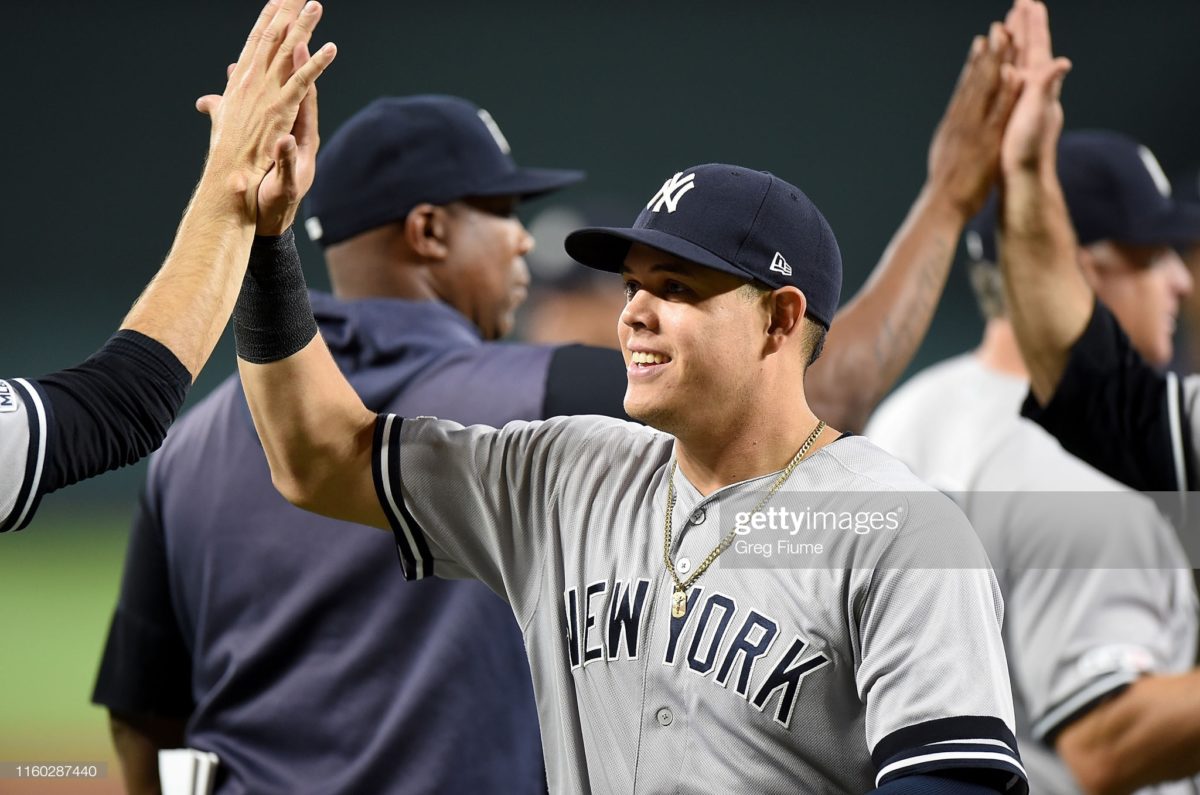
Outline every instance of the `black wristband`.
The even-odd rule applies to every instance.
[[[290,227],[285,233],[277,237],[256,237],[251,250],[246,274],[233,313],[236,350],[239,358],[252,363],[265,364],[287,358],[305,347],[319,332],[313,315],[293,231]]]

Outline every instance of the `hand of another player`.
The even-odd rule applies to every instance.
[[[1019,94],[1019,81],[1014,67],[1015,51],[1011,37],[1003,25],[997,22],[992,24],[987,36],[975,36],[953,95],[933,137],[928,156],[928,185],[960,213],[964,222],[981,209],[998,172],[1002,137],[1011,112]]]
[[[279,236],[292,225],[301,201],[313,184],[316,167],[316,157],[319,147],[317,85],[313,83],[301,102],[291,134],[278,139],[274,156],[275,164],[259,185],[257,197],[258,209],[256,235]],[[306,47],[300,47],[294,54],[294,68],[299,71],[310,58]]]
[[[315,81],[336,56],[336,48],[328,43],[309,58],[307,45],[323,11],[319,2],[298,0],[270,0],[263,10],[236,63],[231,67],[224,94],[201,97],[196,108],[213,119],[207,171],[214,171],[244,198],[249,217],[258,219],[265,182],[271,216],[264,218],[258,233],[269,234],[280,223],[294,215],[296,205],[312,179],[311,167],[305,183],[306,158],[316,157],[316,110]],[[291,202],[290,216],[282,207]]]
[[[1001,154],[1001,167],[1006,175],[1021,173],[1041,173],[1043,169],[1055,169],[1057,143],[1063,127],[1063,111],[1060,99],[1062,82],[1072,66],[1068,59],[1053,57],[1047,8],[1040,0],[1016,0],[1005,21],[1005,26],[1012,38],[1016,51],[1016,68],[1021,81],[1021,90],[1005,131]]]

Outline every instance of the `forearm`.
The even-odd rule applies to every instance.
[[[238,365],[251,412],[271,470],[273,483],[283,496],[300,507],[337,518],[384,528],[388,526],[370,485],[371,456],[376,415],[368,410],[337,368],[322,339],[316,336],[304,349],[285,359],[267,364],[254,364],[239,358]],[[363,495],[365,499],[347,499],[351,493]]]
[[[1031,387],[1035,397],[1044,405],[1053,395],[1062,376],[1072,347],[1082,334],[1091,315],[1093,296],[1079,269],[1076,258],[1076,240],[1054,166],[1052,162],[1037,172],[1021,171],[1005,177],[1001,205],[1001,233],[998,245],[1008,310],[1022,355],[1030,374]]]
[[[55,418],[47,438],[46,465],[40,488],[44,494],[110,470],[134,463],[158,448],[182,406],[191,383],[191,375],[176,357],[160,343],[129,330],[118,331],[97,353],[78,366],[37,379]]]
[[[185,720],[147,716],[120,715],[110,712],[110,731],[125,781],[125,791],[131,795],[158,795],[160,788],[157,753],[160,749],[179,748],[184,744]]]
[[[269,464],[275,486],[285,498],[302,508],[334,517],[386,528],[388,523],[374,495],[371,462],[376,415],[368,410],[343,376],[317,332],[291,234],[278,239],[261,238],[256,242],[234,315],[239,370],[251,412]]]
[[[869,278],[852,300],[836,313],[828,335],[825,354],[812,367],[806,380],[806,394],[816,413],[836,428],[861,433],[871,412],[907,367],[928,329],[948,275],[965,218],[962,211],[942,193],[927,185],[920,194]]]
[[[1194,670],[1182,675],[1146,677],[1136,682],[1118,696],[1099,706],[1063,730],[1056,743],[1058,751],[1087,793],[1128,793],[1151,784],[1171,781],[1200,773],[1200,671]]]
[[[207,168],[199,183],[181,222],[171,249],[163,265],[124,319],[121,328],[137,331],[160,342],[173,352],[195,378],[215,347],[227,322],[238,293],[254,233],[255,217],[247,193],[252,197],[255,186],[248,186],[212,168]]]

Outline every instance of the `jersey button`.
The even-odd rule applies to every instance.
[[[702,524],[706,518],[706,511],[702,508],[698,508],[690,515],[690,522],[695,525]]]
[[[685,557],[678,560],[676,564],[676,570],[679,575],[686,575],[691,569],[690,558]]]
[[[665,727],[670,726],[673,721],[673,715],[670,709],[664,707],[658,710],[656,714],[656,719],[660,726]]]

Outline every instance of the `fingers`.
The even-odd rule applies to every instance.
[[[319,144],[319,134],[317,92],[317,85],[313,83],[301,101],[299,109],[292,132],[296,139],[298,147],[303,151],[315,150]],[[311,59],[306,45],[301,45],[296,48],[293,54],[293,71],[298,70]]]
[[[260,13],[239,55],[237,63],[248,63],[257,47],[263,32],[270,24],[278,11],[280,0],[269,0]]]
[[[306,48],[314,30],[323,15],[323,6],[315,0],[310,0],[304,6],[298,17],[289,27],[282,45],[277,50],[271,67],[282,86],[295,71],[294,54],[299,46]]]
[[[226,71],[227,81],[232,78],[234,71],[237,66],[236,62],[228,65]]]
[[[298,182],[297,153],[298,148],[297,141],[290,133],[281,137],[276,143],[273,154],[279,181],[282,187],[282,194],[288,202],[294,203],[302,192]]]
[[[1028,38],[1027,43],[1030,53],[1036,64],[1043,64],[1052,60],[1051,37],[1050,33],[1047,8],[1044,3],[1031,0],[1022,0],[1027,9],[1026,14],[1026,34]]]
[[[212,117],[216,112],[223,97],[217,94],[211,94],[200,97],[196,100],[195,106],[200,113]]]
[[[1003,63],[1012,57],[1011,39],[1001,23],[993,23],[987,35],[975,37],[946,116],[956,115],[973,124],[982,123],[987,117],[1000,87],[1000,70]]]
[[[294,23],[298,16],[303,0],[275,0],[279,3],[276,12],[267,26],[260,31],[250,62],[259,70],[265,70],[274,60],[286,35],[290,25]]]
[[[1000,70],[1000,85],[988,115],[987,125],[996,130],[1003,130],[1021,93],[1022,83],[1021,75],[1011,63],[1003,63]]]
[[[337,52],[336,46],[331,42],[324,45],[290,77],[285,87],[285,95],[290,101],[299,103],[314,85],[316,81],[334,59]]]

